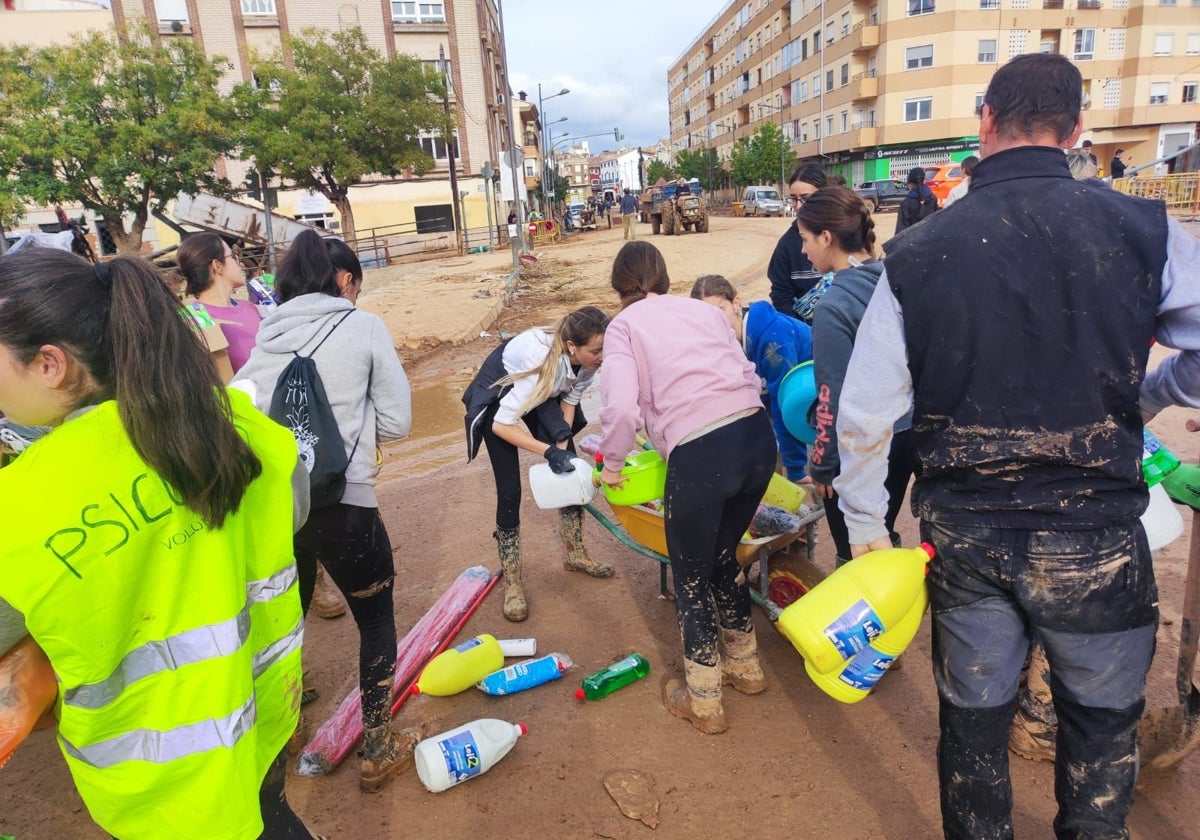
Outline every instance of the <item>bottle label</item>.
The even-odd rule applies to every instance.
[[[609,666],[606,670],[613,674],[618,674],[636,668],[638,663],[637,659],[633,656],[629,656]]]
[[[449,775],[457,784],[481,773],[483,769],[480,754],[473,735],[470,731],[460,733],[441,740],[438,744]]]
[[[868,646],[853,657],[838,676],[841,681],[853,688],[868,691],[872,690],[882,676],[888,669],[894,660],[894,656],[881,653],[872,647]]]
[[[844,659],[848,659],[865,648],[884,631],[884,624],[865,600],[861,599],[827,627],[824,633]]]
[[[483,644],[482,640],[477,637],[475,637],[454,647],[454,650],[460,653],[465,653],[473,648]]]

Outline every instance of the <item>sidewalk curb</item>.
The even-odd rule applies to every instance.
[[[502,288],[503,293],[496,301],[483,317],[478,320],[475,325],[465,330],[452,340],[451,344],[461,344],[479,337],[480,332],[487,330],[501,313],[514,294],[520,275],[520,268],[514,268],[504,282]]]

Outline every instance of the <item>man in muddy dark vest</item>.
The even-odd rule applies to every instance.
[[[1081,133],[1081,75],[1068,59],[1054,53],[1018,56],[994,74],[981,107],[979,162],[966,197],[887,243],[885,269],[859,330],[836,420],[844,467],[836,483],[855,555],[890,545],[884,525],[886,453],[893,420],[912,407],[917,476],[911,499],[924,538],[938,550],[927,578],[932,605],[934,674],[940,698],[938,760],[944,835],[955,840],[999,840],[1013,836],[1007,742],[1021,667],[1033,633],[1045,641],[1058,720],[1055,833],[1058,838],[1123,838],[1137,772],[1136,735],[1158,619],[1157,594],[1146,536],[1138,520],[1149,496],[1140,469],[1143,422],[1169,404],[1200,405],[1200,244],[1167,215],[1164,206],[1073,180],[1064,155]],[[1182,351],[1146,374],[1151,339]]]

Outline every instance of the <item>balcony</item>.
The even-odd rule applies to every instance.
[[[851,80],[851,100],[854,101],[865,99],[873,98],[878,96],[878,77],[874,71],[865,71],[854,76]]]
[[[862,21],[854,26],[851,35],[851,51],[855,53],[874,49],[879,46],[880,38],[880,27],[876,24],[871,24],[866,21]]]
[[[849,136],[848,143],[850,148],[862,148],[873,147],[877,145],[877,128],[873,119],[860,122],[856,122],[851,125],[852,132]]]

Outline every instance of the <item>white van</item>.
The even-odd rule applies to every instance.
[[[742,200],[744,214],[748,216],[782,216],[784,212],[784,203],[777,189],[773,187],[757,186],[750,186],[745,189]]]

